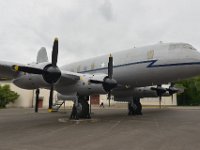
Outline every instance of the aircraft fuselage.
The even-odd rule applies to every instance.
[[[165,44],[160,44],[139,48],[135,48],[123,51],[112,53],[114,59],[114,63],[113,78],[116,79],[119,84],[127,85],[133,87],[140,87],[160,84],[167,83],[198,75],[200,74],[200,53],[195,49],[191,45],[183,43],[169,43]],[[88,74],[107,73],[107,67],[108,59],[109,55],[105,55],[103,56],[97,57],[63,66],[61,69],[70,71],[75,72]]]

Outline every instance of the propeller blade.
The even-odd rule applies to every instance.
[[[36,89],[36,93],[35,106],[35,111],[37,114],[38,110],[39,96],[40,90],[38,89]]]
[[[116,80],[112,78],[113,74],[113,58],[110,54],[108,65],[108,76],[104,78],[104,79],[103,81],[95,80],[91,79],[90,82],[90,83],[99,84],[103,84],[103,86],[106,92],[108,93],[114,88],[118,85]]]
[[[111,92],[108,92],[108,96],[109,106],[110,107],[111,94]]]
[[[51,86],[49,98],[49,106],[48,111],[51,112],[52,112],[53,98],[54,85],[52,84]]]
[[[166,92],[166,88],[163,88],[162,85],[158,85],[157,88],[161,94],[164,94]]]
[[[175,83],[171,83],[169,87],[168,89],[167,87],[167,91],[168,91],[170,95],[172,95],[179,92],[179,89],[174,87],[175,85]]]
[[[108,65],[108,76],[111,80],[112,79],[113,73],[113,58],[111,54],[110,55]]]
[[[52,64],[53,66],[57,66],[58,50],[58,38],[55,38],[53,46],[52,55]]]
[[[156,91],[159,98],[159,108],[161,108],[162,95],[168,90],[164,88],[160,85],[157,85],[157,87],[151,87],[151,91],[152,90]]]
[[[36,74],[43,74],[44,72],[44,70],[39,68],[37,68],[26,66],[21,66],[13,65],[12,67],[14,71],[19,71],[27,73]]]
[[[151,91],[152,90],[156,91],[158,96],[162,95],[161,96],[168,90],[165,88],[164,88],[160,85],[156,86],[158,87],[151,87]]]
[[[159,96],[159,107],[161,110],[161,106],[162,96]]]
[[[174,81],[173,83],[172,81],[170,87],[174,87],[175,85]]]

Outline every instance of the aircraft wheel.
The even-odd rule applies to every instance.
[[[140,100],[140,98],[137,98],[133,99],[133,102],[136,107],[135,112],[136,115],[142,115],[142,106]]]
[[[77,114],[79,118],[90,118],[89,110],[89,106],[88,101],[84,99],[85,100],[80,100],[78,104],[77,110]]]
[[[128,105],[128,115],[135,115],[136,109],[137,109],[135,104],[131,102],[129,102]]]
[[[88,114],[87,109],[87,105],[84,103],[79,103],[77,109],[77,113],[80,119],[81,118],[85,118],[86,115],[87,117],[87,112]]]

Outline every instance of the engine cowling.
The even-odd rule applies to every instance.
[[[76,95],[63,95],[59,93],[57,93],[57,99],[60,100],[67,100],[71,101],[70,100],[74,101],[78,98],[77,97]]]
[[[103,85],[104,84],[97,84],[93,82],[90,81],[100,82],[98,83],[103,83],[105,79],[106,77],[107,79],[107,75],[105,74],[95,74],[93,75],[83,75],[77,85],[78,94],[82,95],[99,94],[106,94],[107,92]]]
[[[14,84],[19,87],[25,89],[35,89],[43,87],[47,87],[49,86],[49,82],[47,81],[43,75],[36,74],[32,74],[21,72],[20,73],[16,79],[14,80],[13,81]],[[48,68],[46,67],[50,65],[50,64],[46,62],[47,63],[40,63],[38,64],[36,63],[29,64],[26,66],[38,68],[40,69],[43,69]]]

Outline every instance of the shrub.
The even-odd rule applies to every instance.
[[[10,85],[5,85],[1,86],[0,84],[0,108],[6,108],[6,105],[11,102],[12,103],[16,102],[15,101],[19,96],[16,92],[12,91],[11,92]]]

